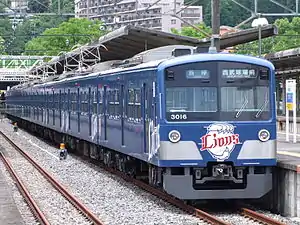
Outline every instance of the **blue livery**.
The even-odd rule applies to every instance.
[[[152,61],[129,67],[112,68],[88,74],[41,83],[15,86],[7,92],[7,100],[8,113],[12,116],[77,140],[82,140],[95,146],[90,148],[89,156],[94,158],[113,159],[117,166],[129,159],[134,160],[135,174],[139,167],[146,168],[149,183],[161,187],[169,193],[181,199],[191,200],[204,199],[226,199],[259,198],[272,190],[272,167],[276,165],[276,127],[274,66],[266,60],[249,56],[225,54],[211,54],[195,54]]]

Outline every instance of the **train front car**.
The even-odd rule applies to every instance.
[[[272,167],[276,165],[276,134],[275,87],[274,66],[266,60],[248,56],[221,54],[197,54],[173,59],[165,62],[159,66],[158,73],[160,100],[160,144],[158,156],[160,167],[165,167],[163,178],[163,187],[169,193],[181,199],[235,199],[260,198],[272,189]]]

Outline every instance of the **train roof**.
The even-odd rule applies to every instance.
[[[203,53],[201,54],[187,55],[170,59],[164,62],[159,66],[162,67],[168,67],[176,65],[195,62],[204,61],[224,61],[243,62],[247,62],[247,63],[259,65],[264,66],[270,68],[274,70],[275,68],[273,64],[269,61],[265,59],[252,56],[242,55],[237,54],[219,53]]]
[[[144,51],[129,59],[123,60],[116,60],[108,61],[97,64],[92,68],[88,68],[83,71],[72,71],[56,76],[54,76],[43,81],[36,81],[15,86],[11,89],[21,89],[31,87],[35,88],[43,86],[42,87],[50,85],[92,78],[98,76],[104,76],[116,73],[147,69],[155,69],[159,67],[159,69],[176,65],[201,61],[213,61],[217,60],[226,61],[246,62],[268,67],[274,69],[273,64],[267,60],[261,58],[250,56],[233,54],[223,53],[203,53],[203,50],[191,46],[179,45],[170,45]]]

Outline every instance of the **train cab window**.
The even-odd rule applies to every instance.
[[[212,61],[210,62],[201,62],[178,65],[170,67],[165,70],[165,88],[166,119],[169,121],[204,121],[208,120],[217,121],[245,121],[266,120],[270,118],[270,71],[268,68],[253,64],[241,62],[219,61]]]

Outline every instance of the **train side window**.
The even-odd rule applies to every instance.
[[[67,110],[67,94],[65,91],[64,96],[64,109]]]
[[[140,121],[141,117],[141,89],[135,89],[135,114],[134,116],[136,120],[137,118],[137,121]]]
[[[98,90],[99,105],[99,109],[98,114],[102,115],[103,113],[103,88],[102,88]]]
[[[91,87],[88,88],[87,97],[87,111],[89,114],[93,112],[92,111],[93,97],[92,99],[93,95],[92,97]]]
[[[58,97],[59,97],[58,93],[55,93],[55,104],[54,108],[56,109],[60,108],[58,106],[59,101]]]
[[[130,121],[133,120],[134,116],[134,102],[135,98],[134,93],[134,88],[133,90],[132,88],[128,90],[128,118]]]
[[[88,93],[89,92],[85,91],[84,98],[85,98],[84,103],[84,112],[88,112],[88,101],[89,101],[88,97]]]
[[[85,92],[81,91],[80,98],[80,109],[81,113],[84,112],[84,93]]]
[[[95,87],[96,88],[93,88],[92,97],[93,107],[93,111],[92,109],[93,114],[97,114],[97,87]]]
[[[110,91],[107,87],[106,92],[106,112],[109,117],[111,113],[110,99],[111,93],[110,95]]]
[[[120,90],[118,89],[116,89],[115,96],[115,112],[118,119],[119,119],[119,118],[121,115],[121,110],[120,103],[121,105],[120,100]]]
[[[75,112],[76,112],[77,104],[77,94],[78,93],[74,92],[72,94],[72,111]]]
[[[112,110],[111,115],[115,116],[115,90],[114,88],[111,92],[111,101],[112,105],[111,103],[111,108]]]
[[[52,94],[48,94],[49,103],[49,107],[47,108],[52,109]],[[32,95],[31,98],[32,100]]]

